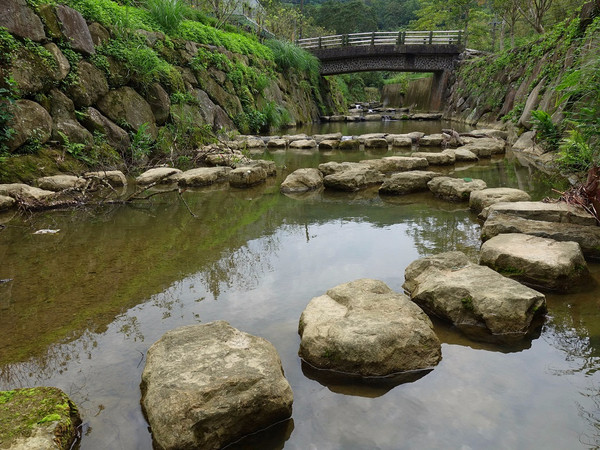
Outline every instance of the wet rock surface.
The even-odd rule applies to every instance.
[[[546,301],[543,294],[501,275],[488,267],[474,264],[461,252],[448,252],[415,260],[406,268],[404,288],[409,294],[412,300],[421,306],[425,311],[450,322],[466,333],[479,338],[482,333],[503,338],[525,336],[529,331],[535,316],[545,311]]]
[[[366,376],[382,376],[405,371],[427,369],[437,365],[441,357],[441,350],[439,341],[433,330],[430,320],[420,308],[409,300],[405,295],[393,292],[384,282],[370,279],[362,279],[331,288],[326,294],[312,299],[300,317],[299,330],[301,341],[299,353],[302,358],[312,365],[323,369],[328,369]]]
[[[572,290],[589,277],[589,272],[578,242],[562,242],[531,235],[514,233],[509,234],[500,234],[484,242],[481,248],[480,263],[489,267],[508,277],[528,284],[543,290],[554,290],[567,292]]]
[[[273,345],[264,339],[239,331],[222,320],[206,324],[181,327],[166,333],[148,351],[141,384],[142,405],[150,425],[156,447],[164,449],[194,448],[219,449],[250,433],[256,432],[291,416],[293,396],[290,386],[284,376],[279,356]]]

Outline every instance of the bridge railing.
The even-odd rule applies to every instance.
[[[413,31],[391,32],[367,32],[338,35],[334,35],[300,39],[296,41],[297,45],[307,50],[349,46],[399,45],[427,45],[440,44],[447,45],[451,44],[458,45],[462,45],[463,35],[462,30],[452,30],[448,31]]]

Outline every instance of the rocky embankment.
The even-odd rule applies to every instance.
[[[160,32],[141,29],[124,29],[116,24],[85,19],[93,16],[93,11],[80,12],[65,5],[39,4],[33,7],[24,0],[6,0],[0,13],[0,26],[8,29],[0,38],[0,87],[9,102],[3,104],[0,120],[11,131],[0,136],[0,148],[5,158],[0,178],[26,180],[37,176],[57,174],[71,157],[88,164],[116,167],[120,164],[143,163],[151,146],[157,151],[184,153],[184,141],[194,149],[207,133],[256,126],[251,123],[260,110],[276,105],[278,111],[286,111],[286,122],[293,123],[314,122],[333,105],[326,80],[313,88],[310,75],[290,68],[283,74],[273,60],[249,53],[240,53],[188,39],[170,37]],[[17,158],[57,149],[44,164],[17,162]],[[265,53],[270,50],[255,42]]]

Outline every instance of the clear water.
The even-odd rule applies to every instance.
[[[298,318],[311,298],[338,284],[364,277],[378,278],[400,292],[406,265],[421,256],[457,248],[475,256],[479,246],[480,225],[464,204],[439,202],[427,194],[382,198],[373,189],[353,194],[324,192],[293,198],[278,193],[279,182],[296,167],[309,167],[328,160],[358,160],[383,155],[285,152],[256,156],[273,158],[282,168],[277,178],[251,190],[235,190],[223,185],[183,193],[195,219],[174,193],[154,197],[151,202],[94,209],[46,212],[24,217],[0,216],[6,227],[0,233],[0,279],[13,279],[0,285],[0,389],[45,385],[62,387],[79,406],[85,423],[81,449],[151,449],[151,436],[141,411],[139,383],[147,348],[168,330],[184,325],[222,319],[242,330],[269,339],[279,351],[286,375],[294,392],[293,419],[238,446],[242,448],[330,449],[539,448],[550,449],[585,448],[599,446],[600,387],[600,314],[598,289],[567,295],[548,295],[549,315],[538,338],[509,349],[470,341],[445,324],[434,324],[442,343],[443,360],[431,373],[409,383],[374,386],[327,379],[303,368],[298,356]],[[544,177],[503,158],[457,168],[457,175],[483,178],[489,185],[527,188],[536,200],[552,193]],[[61,229],[56,235],[32,235],[40,228]],[[596,280],[600,281],[600,265],[590,265]]]

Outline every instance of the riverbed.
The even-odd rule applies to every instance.
[[[429,193],[380,198],[375,188],[352,194],[325,192],[290,198],[279,193],[279,184],[291,171],[329,161],[351,161],[389,156],[395,153],[287,151],[257,153],[252,157],[276,161],[279,176],[253,189],[236,190],[225,184],[183,193],[190,211],[174,193],[159,195],[144,203],[46,212],[23,216],[0,215],[0,279],[11,279],[0,285],[0,390],[51,384],[64,390],[79,407],[84,422],[81,449],[151,449],[151,437],[140,407],[140,379],[148,347],[166,331],[184,325],[223,319],[238,329],[267,338],[275,345],[294,393],[293,419],[243,442],[234,448],[307,449],[542,448],[546,449],[585,448],[600,446],[600,290],[594,286],[573,294],[547,295],[549,315],[537,336],[509,348],[471,341],[449,326],[435,321],[435,329],[442,343],[442,362],[425,376],[411,382],[368,384],[327,379],[305,368],[298,357],[298,317],[311,299],[338,284],[364,277],[380,279],[401,292],[405,267],[418,257],[458,249],[475,258],[480,244],[480,224],[467,205],[437,201]],[[510,155],[454,168],[456,176],[484,179],[489,187],[514,187],[527,190],[535,201],[553,195],[547,176],[521,165]],[[438,133],[445,123],[402,123],[402,132],[417,130]],[[344,135],[377,132],[389,123],[343,128]],[[313,133],[339,131],[331,124],[320,129],[300,130]],[[600,281],[600,264],[589,264],[595,281]],[[39,229],[61,230],[54,234],[32,234]]]

